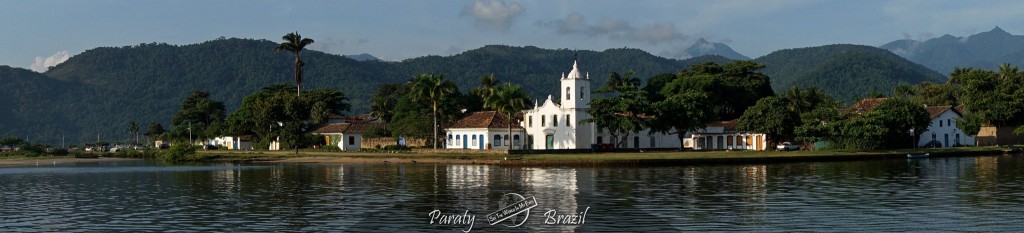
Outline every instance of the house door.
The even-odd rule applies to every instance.
[[[636,136],[634,138],[634,148],[641,148],[639,147],[640,143],[639,138],[640,137]]]
[[[468,149],[469,137],[467,135],[463,135],[463,149]]]
[[[948,147],[950,146],[949,141],[949,136],[948,134],[944,134],[944,143],[943,147]]]
[[[553,149],[554,147],[554,136],[552,135],[546,135],[546,148],[544,149]]]
[[[478,145],[479,145],[479,149],[482,150],[484,149],[484,146],[485,142],[484,144],[485,139],[484,135],[479,135],[478,138],[480,138],[480,141]]]

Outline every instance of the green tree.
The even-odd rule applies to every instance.
[[[486,103],[490,102],[489,98],[495,94],[499,81],[495,79],[494,75],[490,74],[489,76],[485,76],[480,78],[480,86],[472,90],[471,89],[471,94],[479,97],[484,104],[484,109],[489,109]],[[494,108],[489,110],[495,110]]]
[[[313,90],[305,91],[306,95],[290,95],[286,85],[275,85],[266,87],[244,98],[241,107],[228,117],[230,133],[236,135],[255,135],[258,146],[264,146],[278,138],[292,147],[296,149],[304,145],[303,135],[315,125],[325,122],[329,114],[339,114],[350,109],[347,98],[342,92],[333,90]]]
[[[457,92],[458,90],[454,82],[444,79],[444,75],[421,74],[413,79],[411,88],[412,98],[421,101],[431,102],[432,114],[434,123],[432,128],[433,134],[433,148],[436,149],[438,137],[437,136],[438,126],[437,122],[438,116],[438,103],[443,102],[445,96]]]
[[[889,99],[881,103],[874,109],[870,111],[863,116],[880,124],[879,126],[885,130],[885,140],[878,143],[887,147],[894,148],[906,147],[915,143],[912,139],[916,138],[927,129],[930,124],[931,120],[930,114],[920,105],[915,104],[905,99],[893,98],[895,99]],[[914,137],[909,137],[910,131],[914,132]]]
[[[136,121],[131,121],[129,125],[129,130],[132,135],[134,135],[135,139],[135,144],[138,144],[138,135],[139,127]]]
[[[172,123],[175,127],[176,135],[178,139],[182,139],[189,138],[189,134],[194,135],[194,138],[203,139],[207,139],[218,135],[223,129],[225,122],[225,108],[222,102],[211,100],[209,93],[200,91],[193,91],[193,93],[182,101],[180,110],[172,119]]]
[[[610,135],[619,142],[618,148],[625,146],[629,135],[652,125],[653,118],[652,114],[654,110],[647,98],[647,93],[639,88],[639,79],[633,78],[634,72],[630,71],[623,76],[619,76],[616,72],[610,75],[610,81],[601,86],[597,92],[600,97],[596,97],[590,102],[590,107],[587,111],[590,117],[579,122],[586,123],[595,123],[599,129],[607,129]]]
[[[485,107],[498,111],[499,113],[507,116],[508,124],[508,134],[512,136],[512,125],[514,122],[514,114],[518,113],[527,108],[527,104],[530,100],[529,96],[525,93],[520,85],[513,85],[509,83],[505,83],[505,84],[494,89],[492,94],[486,98]],[[509,148],[513,149],[511,145]]]
[[[822,105],[835,105],[835,103],[831,97],[815,86],[810,87],[802,90],[798,87],[792,85],[781,97],[786,101],[788,109],[799,114],[801,114],[812,111]]]
[[[405,86],[401,84],[391,83],[383,84],[378,86],[371,99],[371,110],[370,115],[386,122],[390,123],[395,113],[394,110],[400,98],[407,92]]]
[[[973,136],[978,134],[983,123],[981,119],[977,115],[969,113],[965,113],[961,118],[956,119],[956,125],[965,135],[969,135]]]
[[[297,95],[301,95],[302,75],[302,70],[304,63],[301,59],[301,51],[308,45],[314,43],[314,40],[309,38],[304,38],[296,32],[289,33],[281,38],[286,42],[283,42],[274,48],[275,52],[286,51],[293,53],[295,58],[294,67],[294,78],[296,85]]]
[[[148,138],[157,139],[167,131],[162,127],[162,125],[156,122],[150,122],[147,127],[147,131],[145,134]]]
[[[709,103],[708,94],[705,88],[698,83],[703,80],[682,75],[662,74],[648,79],[648,83],[643,89],[647,96],[648,100],[652,102],[655,117],[650,124],[651,132],[658,132],[670,134],[676,134],[682,150],[687,132],[702,128],[716,116],[713,106]]]
[[[768,145],[776,145],[782,140],[793,135],[795,127],[800,124],[800,118],[797,113],[787,108],[788,104],[786,99],[778,97],[770,96],[757,101],[755,105],[747,109],[741,117],[737,129],[741,131],[760,133],[765,133]]]

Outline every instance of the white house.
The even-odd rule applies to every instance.
[[[942,147],[962,146],[971,146],[975,145],[975,137],[964,134],[960,129],[956,127],[956,120],[963,117],[961,111],[954,107],[950,106],[926,106],[925,109],[930,114],[931,120],[930,124],[927,130],[922,133],[917,143],[920,146],[924,146],[930,142],[935,141]]]
[[[453,125],[445,130],[446,134],[445,149],[473,149],[477,150],[492,149],[510,149],[509,146],[513,149],[522,149],[524,131],[522,127],[515,124],[512,127],[512,135],[509,135],[509,124],[508,117],[495,111],[484,111],[480,112],[475,112],[459,120]]]
[[[728,121],[721,121],[709,123],[705,128],[692,133],[691,140],[686,142],[694,144],[687,145],[699,150],[720,150],[724,149],[735,150],[764,150],[774,148],[768,145],[766,135],[761,133],[750,133],[735,130],[740,120],[735,119]]]
[[[330,123],[320,127],[311,133],[324,136],[325,143],[331,146],[335,146],[344,151],[357,151],[361,148],[362,138],[362,134],[376,125],[372,123]]]
[[[240,136],[223,136],[215,138],[210,140],[208,144],[216,145],[219,147],[225,148],[229,150],[253,150],[253,148],[250,135],[244,135]]]

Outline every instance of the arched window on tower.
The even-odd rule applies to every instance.
[[[566,100],[571,100],[571,89],[572,88],[568,87],[566,89]]]
[[[578,95],[580,100],[583,100],[584,98],[585,87],[581,87],[580,90],[580,94]]]

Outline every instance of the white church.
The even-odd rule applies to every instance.
[[[555,103],[552,94],[540,105],[535,99],[535,108],[523,111],[523,120],[518,127],[513,128],[512,149],[554,150],[559,149],[591,149],[591,144],[609,144],[622,145],[613,138],[607,130],[598,129],[594,123],[580,123],[581,120],[591,118],[587,112],[591,98],[590,94],[592,90],[589,75],[581,72],[575,60],[572,69],[567,75],[563,73],[560,79],[560,92],[558,96],[560,103]],[[713,122],[704,129],[687,133],[683,143],[685,148],[702,149],[737,149],[762,150],[766,148],[764,135],[736,132],[734,120],[726,122]],[[473,145],[505,145],[499,149],[506,149],[509,144],[507,130],[489,129],[485,127],[468,128],[464,127],[452,127],[446,130],[449,141],[461,139],[474,135],[481,135],[475,137],[471,144],[460,141],[449,142],[447,149],[482,149],[491,147]],[[677,135],[661,133],[649,134],[646,128],[638,133],[630,133],[624,146],[615,146],[619,148],[640,149],[663,148],[676,149],[681,148]],[[519,142],[519,134],[525,129],[525,145]],[[497,139],[504,138],[504,144],[500,141],[490,142],[492,138]],[[468,117],[459,121],[475,121]]]

